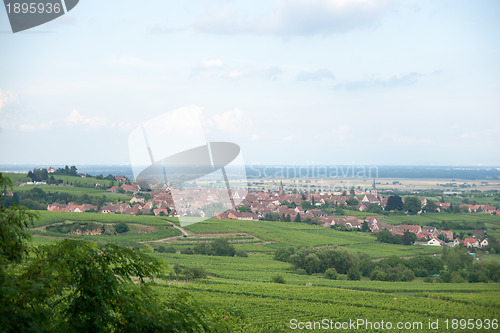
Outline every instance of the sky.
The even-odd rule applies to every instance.
[[[22,32],[12,33],[4,7],[0,8],[0,164],[80,165],[97,164],[114,165],[130,163],[128,137],[139,124],[174,110],[194,110],[200,114],[207,140],[234,142],[240,146],[246,164],[500,166],[500,0],[434,0],[430,1],[352,0],[286,0],[252,1],[221,0],[203,1],[113,1],[81,0],[74,9],[53,21]]]

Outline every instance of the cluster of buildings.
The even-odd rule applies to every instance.
[[[173,195],[168,188],[157,188],[150,192],[151,199],[146,201],[143,196],[137,194],[141,190],[140,186],[130,182],[124,183],[119,186],[113,186],[107,190],[112,193],[123,192],[132,192],[134,196],[129,203],[108,203],[99,208],[89,204],[77,205],[72,203],[66,204],[51,204],[46,208],[50,211],[83,212],[88,211],[99,211],[99,213],[117,213],[131,215],[149,214],[171,216],[212,216],[214,212],[225,211],[214,216],[219,219],[252,220],[261,220],[273,216],[285,221],[302,221],[315,218],[315,222],[326,227],[339,227],[362,229],[364,224],[374,233],[387,229],[394,235],[402,235],[406,232],[414,233],[417,238],[416,244],[424,245],[439,246],[446,244],[451,246],[462,245],[467,247],[478,248],[488,245],[488,239],[467,238],[463,240],[454,239],[452,231],[440,230],[433,227],[424,228],[418,225],[391,225],[381,221],[379,217],[370,216],[365,219],[360,219],[354,216],[337,217],[320,210],[321,206],[326,205],[330,207],[346,205],[353,196],[339,193],[326,194],[304,193],[297,194],[285,193],[282,183],[277,191],[246,192],[236,190],[232,191],[233,198],[241,201],[240,206],[245,206],[245,211],[223,209],[232,205],[227,196],[227,189],[194,189],[176,190]],[[383,210],[387,204],[387,199],[378,194],[374,184],[371,190],[365,192],[357,191],[356,209],[363,212],[372,204],[379,205]],[[485,205],[472,205],[464,204],[459,207],[464,207],[470,212],[479,212],[489,214],[500,214],[496,207]],[[438,210],[449,209],[450,203],[437,202]],[[427,200],[422,197],[421,202],[422,208],[427,204]],[[127,179],[116,179],[121,182]],[[449,241],[444,243],[443,238]]]
[[[50,204],[47,206],[47,210],[50,211],[72,212],[87,212],[91,211],[93,212],[97,212],[98,208],[97,206],[89,204],[82,204],[80,205],[76,204],[69,202],[71,203],[66,204],[62,204],[56,203]]]

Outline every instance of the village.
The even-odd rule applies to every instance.
[[[477,230],[472,236],[461,239],[451,231],[417,225],[395,225],[383,222],[380,216],[368,216],[364,218],[347,215],[349,211],[365,212],[377,207],[382,211],[386,210],[390,196],[384,197],[378,193],[374,183],[371,189],[363,191],[320,193],[294,193],[287,191],[281,182],[277,191],[268,190],[247,192],[242,190],[233,190],[231,195],[241,203],[236,207],[217,214],[211,215],[218,219],[251,220],[274,220],[286,222],[305,222],[346,231],[369,231],[375,234],[386,229],[393,235],[415,234],[413,245],[441,246],[445,245],[453,247],[459,245],[471,248],[481,248],[488,245],[488,239],[483,230]],[[150,189],[142,189],[139,185],[127,180],[125,176],[115,176],[115,180],[119,181],[122,185],[110,187],[107,191],[113,193],[130,193],[134,195],[128,202],[106,203],[100,207],[88,204],[66,204],[52,203],[47,206],[48,211],[81,212],[97,212],[106,214],[178,216],[209,216],[212,205],[220,207],[223,199],[219,190],[201,188],[185,190],[189,194],[176,192],[177,197],[172,195],[170,189],[165,185],[161,186],[156,184]],[[458,206],[465,212],[500,215],[500,211],[495,206],[463,204]],[[450,202],[439,202],[431,203],[425,198],[419,198],[421,210],[416,213],[420,215],[429,204],[435,204],[435,212],[445,211],[450,208]],[[325,207],[336,208],[350,208],[338,214],[338,210],[325,209]],[[186,196],[190,198],[189,202],[182,201]],[[223,207],[230,207],[227,202]]]

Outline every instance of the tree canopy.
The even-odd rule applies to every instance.
[[[385,210],[389,211],[394,210],[402,210],[403,208],[403,202],[401,197],[397,195],[392,195],[388,197],[387,204],[385,208]]]

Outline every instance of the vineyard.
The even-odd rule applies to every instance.
[[[301,322],[328,320],[335,322],[363,319],[375,322],[422,322],[422,328],[414,331],[437,331],[428,329],[428,322],[439,320],[441,326],[446,319],[500,319],[500,283],[429,283],[418,277],[412,282],[394,282],[372,281],[365,277],[358,281],[349,280],[342,274],[335,280],[326,279],[324,274],[318,273],[309,275],[295,271],[290,264],[272,259],[274,252],[279,249],[302,246],[315,247],[338,246],[354,254],[361,252],[372,258],[441,254],[441,247],[409,246],[378,243],[374,237],[362,232],[343,232],[319,226],[299,223],[223,220],[211,219],[185,227],[182,231],[174,227],[178,221],[168,217],[134,216],[114,214],[50,212],[42,211],[35,227],[31,229],[35,245],[45,245],[63,238],[81,239],[103,243],[109,242],[143,249],[166,262],[170,273],[174,266],[202,268],[208,276],[197,280],[181,281],[157,280],[154,288],[166,298],[186,291],[201,303],[230,310],[238,319],[231,331],[240,332],[281,332],[290,330],[290,320],[295,319]],[[178,252],[220,238],[225,239],[237,249],[248,252],[248,257],[193,254],[183,254]],[[123,234],[107,235],[80,235],[57,233],[68,223],[68,228],[76,223],[108,226],[124,222],[131,228]],[[162,246],[173,247],[177,253],[161,253],[156,251]],[[271,282],[279,274],[285,284]],[[488,260],[497,261],[499,255],[489,255]],[[357,331],[378,331],[374,329],[361,328]],[[498,225],[491,217],[488,222]],[[464,219],[474,218],[463,214]],[[418,218],[434,218],[430,215]]]
[[[194,296],[214,304],[223,304],[231,309],[244,315],[237,324],[234,331],[243,332],[280,332],[290,330],[290,319],[302,321],[320,321],[325,318],[330,320],[343,322],[351,320],[364,319],[374,322],[389,321],[393,323],[402,322],[423,322],[423,329],[418,331],[433,331],[427,329],[428,320],[461,319],[491,319],[500,317],[498,301],[488,297],[492,292],[476,293],[469,299],[446,294],[430,297],[426,294],[409,296],[393,293],[370,292],[309,285],[278,285],[270,283],[243,281],[230,281],[213,278],[208,281],[189,284],[167,284],[156,287],[167,297],[181,291],[187,291]],[[497,287],[494,292],[498,299],[499,292]],[[360,331],[377,331],[362,329]],[[477,301],[467,301],[472,299]]]

